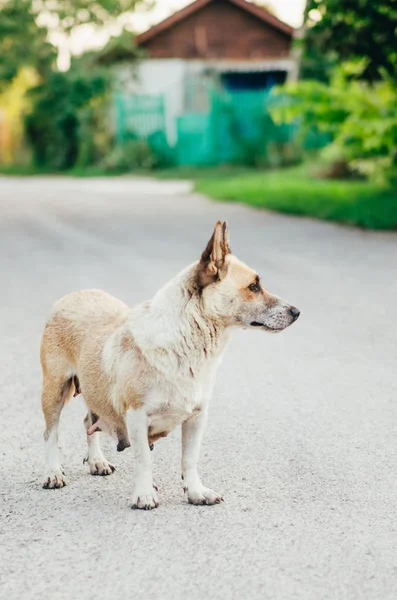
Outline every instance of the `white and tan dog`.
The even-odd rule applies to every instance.
[[[182,480],[189,502],[193,504],[215,504],[222,501],[221,495],[202,485],[197,469],[201,442],[206,422],[208,404],[214,384],[216,372],[233,327],[247,328],[254,327],[271,332],[279,332],[291,324],[299,317],[299,310],[263,289],[258,274],[230,253],[226,223],[218,222],[211,238],[199,261],[188,267],[158,291],[152,300],[129,309],[125,304],[102,291],[90,290],[73,293],[56,302],[45,328],[41,349],[43,376],[42,405],[46,423],[45,435],[46,467],[43,488],[62,488],[65,484],[58,448],[58,427],[60,415],[65,402],[74,394],[82,393],[89,410],[85,421],[88,445],[88,465],[92,475],[110,475],[115,469],[105,458],[100,448],[99,431],[104,430],[117,436],[120,451],[130,445],[126,422],[126,411],[132,409],[130,434],[135,456],[135,480],[132,508],[150,509],[158,506],[157,491],[153,483],[150,450],[154,441],[165,436],[178,425],[182,425]]]

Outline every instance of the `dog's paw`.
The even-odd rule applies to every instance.
[[[185,488],[184,492],[187,492],[189,504],[200,505],[210,505],[219,504],[223,502],[223,497],[214,491],[203,486],[196,489],[191,489]]]
[[[46,474],[44,478],[42,487],[45,489],[55,489],[64,487],[66,484],[65,475],[61,469],[50,469]]]
[[[132,508],[135,509],[150,510],[158,507],[159,504],[155,486],[154,485],[150,491],[150,489],[140,488],[137,485],[133,495]]]
[[[107,461],[105,458],[88,458],[84,460],[84,463],[87,463],[90,471],[91,475],[98,476],[107,476],[112,474],[115,470],[115,466]]]

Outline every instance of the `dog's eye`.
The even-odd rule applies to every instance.
[[[248,289],[251,291],[256,293],[260,291],[260,286],[259,282],[256,281],[248,286]]]

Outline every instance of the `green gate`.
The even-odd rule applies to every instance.
[[[206,113],[190,113],[177,118],[177,139],[176,156],[179,165],[215,165],[225,163],[235,163],[254,164],[259,160],[264,161],[271,160],[271,155],[276,147],[286,146],[292,141],[296,133],[296,126],[284,124],[279,125],[274,122],[270,115],[270,96],[268,91],[236,92],[230,92],[208,89],[210,110]]]
[[[231,92],[207,87],[208,100],[201,112],[190,112],[182,114],[176,118],[176,145],[171,149],[167,141],[165,104],[163,95],[128,95],[120,93],[115,96],[115,121],[117,142],[121,144],[130,139],[146,139],[153,150],[161,157],[164,164],[190,165],[194,166],[215,165],[226,163],[238,163],[248,165],[277,166],[277,161],[295,161],[296,145],[299,124],[275,123],[271,116],[272,105],[283,100],[267,91]],[[324,146],[324,139],[320,138],[318,132],[313,132],[312,136],[300,142],[301,147]]]
[[[154,151],[163,156],[169,155],[169,147],[167,142],[165,112],[164,97],[161,95],[130,95],[119,93],[115,95],[114,108],[115,106],[115,134],[117,143],[122,144],[131,139],[146,139]]]
[[[176,146],[175,159],[178,165],[189,165],[204,166],[214,164],[214,154],[213,133],[211,127],[211,120],[208,114],[196,113],[188,113],[177,118],[177,141]]]

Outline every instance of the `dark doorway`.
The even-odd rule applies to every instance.
[[[286,79],[286,71],[256,71],[254,72],[227,72],[221,74],[221,80],[225,88],[230,91],[247,91],[264,90],[269,89],[275,85],[283,84]]]

